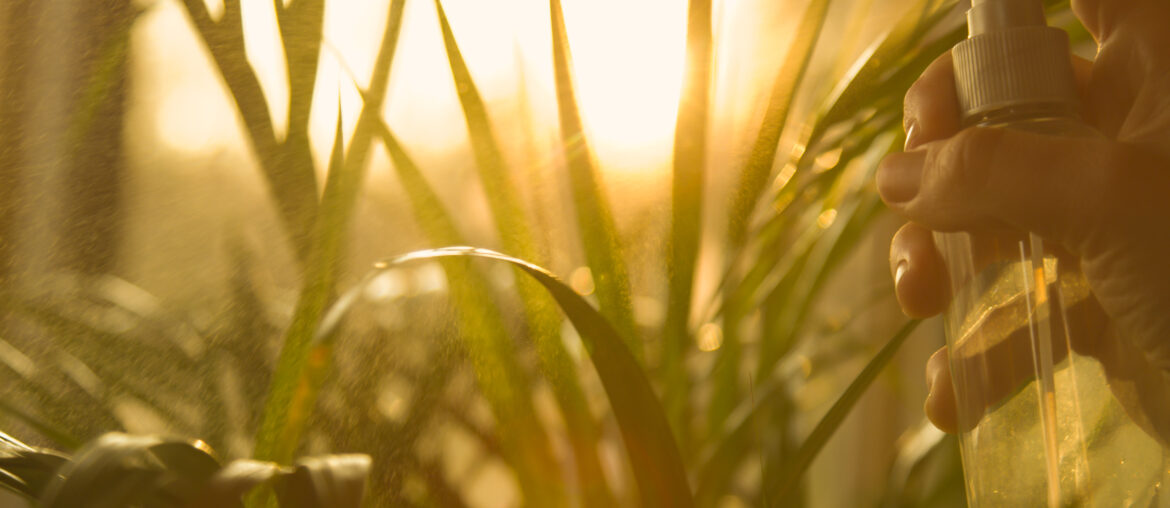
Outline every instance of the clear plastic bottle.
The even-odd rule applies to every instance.
[[[1044,244],[1040,237],[1008,232],[936,233],[935,240],[947,264],[953,294],[944,320],[959,417],[961,448],[968,500],[971,507],[1030,506],[1170,506],[1170,494],[1160,494],[1163,481],[1170,479],[1163,447],[1131,419],[1112,392],[1100,362],[1093,356],[1093,344],[1118,338],[1092,297],[1076,258]],[[1040,0],[974,0],[967,17],[971,36],[954,49],[957,90],[966,125],[993,126],[1064,136],[1100,136],[1078,118],[1077,93],[1069,56],[1067,34],[1046,25]]]

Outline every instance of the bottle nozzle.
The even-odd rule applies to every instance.
[[[960,105],[965,119],[975,119],[989,112],[1003,108],[1033,104],[1059,104],[1075,110],[1078,99],[1070,61],[1067,35],[1059,29],[1048,27],[1041,0],[973,0],[967,15],[970,37],[954,47],[955,76]]]
[[[969,35],[973,36],[1020,27],[1033,26],[1045,26],[1046,24],[1042,3],[1038,0],[972,0],[972,5],[967,15],[969,31]]]

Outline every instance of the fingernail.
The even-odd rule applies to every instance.
[[[911,121],[906,129],[906,137],[904,147],[904,151],[911,151],[917,148],[919,144],[917,122]]]
[[[894,278],[894,282],[895,286],[899,285],[902,278],[906,272],[908,268],[908,262],[905,260],[900,260],[897,264],[895,270]]]
[[[922,170],[926,157],[925,151],[913,151],[888,155],[879,166],[876,177],[878,191],[884,201],[891,204],[907,202],[915,197],[918,192],[921,178]]]

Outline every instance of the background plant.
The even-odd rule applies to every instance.
[[[0,344],[0,363],[12,386],[0,404],[11,425],[69,452],[103,433],[149,417],[173,431],[261,461],[290,465],[298,454],[360,451],[373,456],[370,494],[373,504],[462,506],[469,490],[449,473],[456,461],[473,468],[506,467],[526,505],[716,506],[730,498],[753,504],[794,506],[805,500],[800,481],[806,469],[917,323],[862,333],[890,337],[877,352],[844,338],[890,291],[870,296],[841,323],[819,322],[814,306],[885,211],[872,188],[872,172],[881,155],[901,148],[901,95],[927,64],[965,35],[953,1],[919,0],[857,61],[829,65],[843,72],[811,72],[819,48],[837,35],[824,32],[832,12],[863,18],[865,10],[833,10],[837,2],[813,0],[804,8],[750,144],[730,196],[705,196],[715,57],[712,2],[693,0],[687,10],[687,61],[675,131],[668,243],[655,263],[631,264],[578,105],[569,37],[560,1],[549,1],[549,26],[564,176],[579,244],[595,293],[584,297],[541,268],[566,246],[550,245],[523,190],[524,175],[505,158],[506,144],[470,71],[440,1],[434,1],[446,59],[462,111],[471,150],[499,252],[442,248],[472,244],[459,213],[444,206],[438,183],[394,133],[410,125],[389,125],[382,117],[406,2],[391,0],[370,81],[354,78],[362,103],[355,129],[347,137],[339,117],[327,167],[318,168],[309,146],[310,113],[323,42],[324,0],[274,2],[289,86],[287,133],[279,137],[262,88],[248,59],[240,0],[226,0],[217,16],[200,0],[183,0],[181,4],[228,90],[282,226],[300,285],[291,314],[283,315],[252,279],[267,252],[236,250],[230,297],[211,319],[197,320],[114,276],[56,276],[37,290],[7,288],[1,296],[8,329]],[[351,228],[376,147],[385,148],[416,228],[434,250],[390,259],[355,281],[366,269],[346,265],[355,236],[369,233]],[[934,506],[962,495],[951,442],[923,437],[927,445],[904,449],[892,467],[886,503]],[[825,369],[857,357],[873,358],[812,429],[800,428],[797,392],[804,380],[792,363],[811,356]],[[714,299],[698,300],[695,289],[702,242],[716,233],[700,228],[712,199],[728,199],[723,259]],[[632,275],[666,265],[665,315],[649,324],[635,310]],[[388,298],[369,297],[381,283],[436,267],[443,273],[444,289]],[[442,453],[450,434],[470,437],[458,459]],[[104,91],[110,75],[98,69],[88,89]],[[1055,18],[1068,21],[1067,2],[1050,2]],[[624,449],[619,462],[605,458],[604,449]],[[250,503],[265,503],[266,491],[257,491]],[[579,340],[587,356],[573,353]]]

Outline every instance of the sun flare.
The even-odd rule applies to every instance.
[[[685,4],[666,0],[627,2],[620,0],[565,0],[564,5],[577,96],[587,135],[604,172],[654,175],[668,165],[683,72],[685,45]],[[547,103],[555,98],[547,1],[539,0],[507,0],[504,7],[460,0],[443,2],[465,59],[499,129],[517,112],[498,105],[512,103],[523,92],[536,105],[530,113],[551,130],[557,125],[555,106]],[[448,151],[467,143],[466,135],[450,128],[463,122],[433,8],[425,3],[408,4],[387,98],[386,119],[407,145],[423,153]],[[345,112],[345,132],[350,135],[360,102],[353,83],[365,86],[377,48],[385,1],[369,2],[327,2],[325,39],[314,100],[311,131],[317,160],[323,163],[331,147],[340,94]],[[193,97],[182,80],[154,79],[166,100],[158,110],[157,128],[169,146],[198,151],[209,145],[210,132],[230,133],[226,114],[192,122],[211,97]],[[253,8],[244,13],[250,60],[265,91],[278,133],[283,134],[288,90],[272,12]],[[169,39],[178,15],[152,30],[149,39]],[[151,53],[155,42],[147,40],[140,48]],[[169,62],[184,61],[168,54]]]
[[[565,9],[580,104],[591,138],[612,168],[637,171],[657,168],[669,159],[683,71],[685,47],[685,3],[660,1],[626,2],[619,0],[596,0],[588,2],[566,2]],[[612,157],[606,159],[604,152],[612,152]]]

